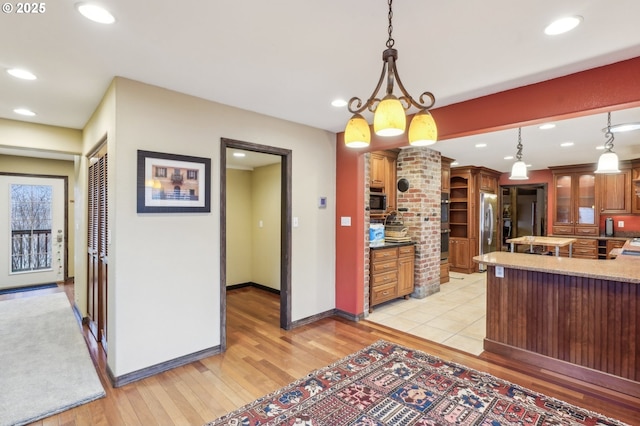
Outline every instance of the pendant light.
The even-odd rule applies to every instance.
[[[430,92],[423,92],[417,101],[408,94],[401,81],[397,71],[396,64],[398,53],[393,47],[395,42],[392,36],[392,19],[393,15],[392,6],[392,0],[388,0],[388,39],[382,56],[383,62],[382,73],[373,93],[365,103],[358,97],[351,98],[348,104],[348,109],[353,115],[347,124],[344,137],[347,147],[367,147],[370,143],[370,131],[367,123],[361,113],[366,109],[374,113],[373,125],[375,133],[380,136],[397,136],[405,133],[407,121],[406,112],[412,105],[420,110],[411,121],[409,128],[409,144],[417,146],[424,146],[434,144],[437,139],[437,128],[434,120],[428,110],[435,104],[435,96]],[[380,100],[377,96],[386,78],[386,95]],[[398,97],[393,93],[395,81],[402,94]]]
[[[518,128],[518,141],[517,148],[518,150],[516,155],[517,161],[513,164],[511,173],[510,180],[528,180],[527,172],[527,168],[525,163],[522,159],[522,150],[523,146],[521,140],[521,128]]]
[[[613,147],[614,135],[611,131],[611,114],[609,111],[607,122],[607,130],[605,135],[608,139],[604,146],[606,151],[599,157],[597,168],[594,173],[603,174],[609,174],[620,173],[618,156],[612,151]]]

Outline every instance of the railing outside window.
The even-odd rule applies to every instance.
[[[19,272],[51,268],[52,256],[51,252],[52,246],[52,233],[49,228],[48,230],[12,230],[12,245],[11,268],[12,272]]]

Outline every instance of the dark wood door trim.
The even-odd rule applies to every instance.
[[[291,150],[225,138],[221,138],[220,163],[220,292],[221,314],[220,323],[221,351],[226,350],[226,212],[226,152],[227,148],[233,148],[267,154],[277,155],[281,157],[281,245],[280,280],[280,327],[287,330],[291,329],[292,325],[291,310],[291,254],[292,196],[292,154]]]

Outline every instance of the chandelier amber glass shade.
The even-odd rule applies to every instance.
[[[347,124],[344,135],[344,142],[347,147],[356,148],[360,148],[368,146],[371,140],[371,134],[369,125],[361,114],[354,114]]]
[[[382,136],[396,136],[404,133],[406,126],[406,118],[405,111],[401,102],[393,94],[387,94],[377,106],[374,115],[374,130],[377,135]]]
[[[409,128],[409,143],[413,146],[428,146],[436,143],[438,134],[437,127],[432,115],[428,111],[423,109],[413,116]]]

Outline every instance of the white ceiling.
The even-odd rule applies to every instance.
[[[387,37],[387,4],[382,0],[281,0],[153,1],[101,0],[117,19],[115,25],[107,26],[90,22],[76,12],[73,0],[47,1],[45,13],[29,15],[3,13],[0,35],[4,41],[0,54],[0,68],[24,67],[38,75],[37,81],[22,81],[0,72],[0,117],[74,128],[83,128],[114,76],[121,76],[241,108],[335,132],[341,132],[350,115],[346,109],[329,105],[334,98],[369,97],[377,81],[382,65],[381,56]],[[394,5],[393,34],[399,54],[398,69],[405,86],[414,97],[427,90],[437,97],[436,107],[640,56],[639,0],[547,0],[525,1],[501,0],[398,0]],[[600,131],[606,124],[606,114],[558,123],[556,129],[543,133],[533,128],[523,129],[524,159],[535,169],[551,165],[597,161],[595,147],[606,141]],[[482,165],[506,172],[511,166],[503,157],[515,153],[517,129],[442,142],[434,148],[464,164]],[[574,32],[551,38],[543,34],[544,27],[556,17],[578,14],[585,19]],[[622,158],[640,157],[639,133],[616,136],[615,149]],[[613,122],[640,121],[640,110],[613,113]],[[26,106],[38,114],[31,119],[15,115],[12,109]],[[574,148],[560,150],[556,145],[569,139],[575,142]],[[490,145],[482,151],[467,148],[481,140]]]

